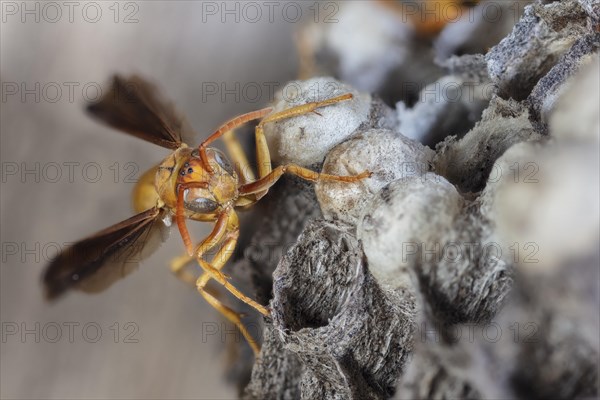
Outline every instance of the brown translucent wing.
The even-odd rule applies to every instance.
[[[168,230],[163,220],[166,212],[156,207],[145,211],[99,232],[90,237],[77,242],[57,255],[48,266],[43,277],[47,298],[53,299],[59,296],[72,287],[88,292],[98,292],[105,289],[137,268],[139,262],[151,254],[166,238]]]
[[[112,127],[163,147],[171,149],[179,148],[183,141],[193,139],[193,132],[183,116],[178,113],[172,103],[161,98],[153,84],[137,76],[126,78],[115,75],[112,84],[107,92],[103,95],[99,101],[88,105],[87,110],[95,117]]]

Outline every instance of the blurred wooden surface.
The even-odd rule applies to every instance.
[[[126,179],[129,173],[135,179],[167,154],[165,150],[101,126],[84,115],[85,87],[93,98],[96,84],[105,86],[112,72],[139,73],[155,81],[188,117],[202,139],[228,117],[262,107],[269,99],[267,85],[282,84],[296,76],[296,58],[292,34],[297,25],[276,17],[273,24],[264,16],[256,24],[245,21],[222,23],[218,16],[203,19],[202,2],[137,2],[136,23],[121,22],[134,8],[125,9],[121,2],[119,22],[114,22],[113,2],[98,2],[103,15],[95,24],[82,19],[81,4],[75,10],[73,23],[69,22],[67,7],[58,23],[48,22],[56,14],[49,8],[38,23],[31,14],[21,23],[22,9],[15,15],[2,12],[0,75],[3,87],[1,109],[1,159],[2,165],[1,210],[2,265],[0,270],[2,338],[1,349],[1,397],[7,399],[170,398],[175,399],[236,398],[235,389],[224,382],[221,335],[207,335],[207,327],[221,326],[222,320],[193,289],[187,288],[170,274],[167,261],[184,250],[177,232],[138,271],[100,295],[72,293],[51,306],[43,300],[40,279],[43,268],[57,248],[132,215],[130,197],[133,184]],[[239,97],[210,95],[204,89],[223,84],[234,89],[237,81]],[[33,94],[9,94],[16,83],[20,90],[39,87],[39,103]],[[264,89],[258,98],[251,90],[252,86]],[[194,229],[197,240],[208,227]],[[54,103],[56,85],[63,91]],[[13,4],[35,8],[35,2]],[[73,86],[73,98],[69,99],[69,86]],[[102,332],[95,343],[98,326]],[[95,182],[97,168],[102,175]]]

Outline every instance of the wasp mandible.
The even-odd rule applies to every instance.
[[[112,127],[173,151],[162,162],[144,174],[134,188],[133,198],[136,215],[77,242],[57,255],[48,266],[43,277],[47,298],[54,299],[72,287],[89,292],[101,291],[134,270],[138,262],[148,256],[162,242],[164,230],[175,221],[187,252],[184,256],[174,258],[170,268],[181,279],[194,285],[205,300],[238,327],[254,351],[258,354],[259,346],[242,323],[240,315],[204,289],[212,278],[235,296],[265,316],[269,316],[269,310],[242,293],[232,284],[222,270],[236,245],[239,234],[239,222],[236,209],[244,209],[254,205],[285,172],[310,181],[328,180],[352,183],[371,176],[368,170],[356,176],[338,176],[319,173],[291,163],[272,168],[270,155],[263,129],[264,125],[311,112],[317,109],[352,99],[352,94],[346,94],[322,101],[303,104],[273,114],[271,107],[247,113],[234,118],[222,125],[195,149],[184,143],[194,137],[190,126],[169,102],[162,100],[154,86],[136,75],[126,79],[116,75],[109,90],[99,101],[89,105],[88,110],[93,116]],[[235,129],[253,120],[260,120],[255,129],[258,179],[253,171],[239,141],[234,134]],[[215,223],[212,232],[195,247],[185,224],[188,219]],[[208,145],[222,137],[232,162],[219,150]],[[199,277],[185,267],[195,259],[203,271]],[[209,262],[203,258],[212,248],[217,251]]]

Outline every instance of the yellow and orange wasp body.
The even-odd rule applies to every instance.
[[[46,269],[44,276],[47,297],[54,298],[71,288],[93,292],[103,290],[133,270],[137,262],[149,255],[162,240],[162,233],[172,220],[176,222],[188,254],[174,259],[170,267],[179,278],[194,285],[206,300],[239,328],[255,352],[259,351],[258,345],[243,325],[239,314],[204,289],[212,278],[222,285],[232,294],[264,315],[269,316],[269,310],[240,292],[221,271],[235,249],[239,233],[239,222],[236,209],[246,208],[257,202],[284,173],[290,173],[311,181],[331,180],[351,183],[370,176],[367,171],[355,176],[338,176],[323,174],[292,164],[281,165],[273,169],[269,151],[263,130],[263,125],[315,111],[319,107],[329,106],[352,98],[352,94],[344,94],[327,100],[300,105],[275,113],[267,108],[241,115],[225,123],[196,148],[189,147],[182,138],[191,138],[192,131],[184,120],[169,103],[161,101],[152,85],[138,77],[126,79],[116,76],[110,90],[97,102],[87,107],[91,114],[112,127],[172,150],[171,154],[158,165],[143,175],[133,191],[134,207],[138,214],[76,243],[58,255]],[[240,144],[234,135],[234,129],[253,120],[260,120],[255,130],[258,179],[255,175]],[[187,219],[215,223],[212,232],[195,247],[186,226]],[[207,146],[222,136],[233,164],[220,150]],[[185,268],[195,260],[203,270],[199,277]],[[219,248],[210,261],[203,259],[208,251]]]

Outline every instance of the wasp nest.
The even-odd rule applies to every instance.
[[[274,158],[341,174],[357,174],[368,168],[374,175],[358,184],[319,182],[315,187],[287,177],[262,207],[269,215],[251,238],[243,260],[263,301],[271,300],[272,318],[264,321],[264,343],[243,395],[247,399],[484,398],[568,398],[598,395],[599,318],[597,313],[600,212],[598,208],[599,156],[598,10],[593,1],[568,0],[560,2],[537,2],[527,7],[511,33],[484,56],[447,57],[440,67],[447,75],[430,76],[428,83],[453,83],[458,88],[473,84],[476,96],[452,101],[400,102],[394,111],[374,95],[366,95],[330,77],[291,83],[309,102],[351,92],[354,99],[320,109],[316,113],[274,124],[267,132]],[[378,77],[375,92],[384,80],[373,64],[362,72],[343,57],[345,49],[335,38],[341,26],[320,31],[324,52],[337,50],[340,75],[360,87]],[[276,109],[291,105],[282,92],[276,100]],[[314,85],[334,91],[314,90]],[[357,6],[343,6],[349,12]]]

